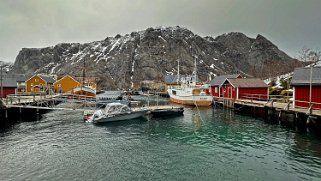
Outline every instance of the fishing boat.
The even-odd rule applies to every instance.
[[[213,98],[211,95],[207,94],[205,90],[208,88],[205,86],[197,86],[196,84],[197,80],[196,57],[195,59],[195,65],[193,75],[184,77],[180,81],[179,76],[179,60],[178,63],[178,86],[172,87],[170,87],[167,91],[171,101],[177,103],[186,105],[197,106],[210,106],[212,103]]]
[[[98,123],[103,123],[107,122],[120,121],[134,119],[141,117],[142,117],[146,114],[148,110],[146,109],[136,109],[134,110],[129,107],[126,105],[119,103],[108,103],[103,110],[99,110],[95,111],[93,115],[89,117],[87,121],[89,122]]]
[[[96,90],[90,87],[84,86],[80,86],[82,87],[78,87],[73,90],[74,94],[77,95],[81,95],[89,97],[96,97]]]
[[[72,91],[75,95],[79,95],[79,97],[90,97],[95,98],[96,96],[96,91],[97,85],[96,87],[96,82],[95,78],[86,77],[86,59],[84,59],[83,62],[82,72],[82,76],[81,77],[77,77],[75,78],[79,81],[81,81],[81,86],[80,86],[76,88]]]

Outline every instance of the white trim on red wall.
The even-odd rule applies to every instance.
[[[239,88],[237,87],[236,91],[237,91],[236,95],[236,99],[239,99]]]
[[[293,108],[295,108],[295,86],[293,86]]]

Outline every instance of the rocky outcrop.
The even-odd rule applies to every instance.
[[[232,33],[224,34],[215,38],[211,37],[201,37],[195,34],[186,28],[176,27],[149,28],[143,31],[112,37],[107,37],[105,40],[82,44],[76,43],[63,43],[52,47],[42,48],[25,48],[20,51],[14,64],[13,70],[17,73],[31,74],[36,73],[61,74],[69,74],[81,76],[82,67],[86,67],[86,74],[89,76],[97,76],[100,80],[99,84],[106,89],[113,89],[118,88],[123,89],[136,88],[142,80],[157,80],[162,81],[166,74],[177,74],[177,60],[180,59],[180,74],[191,74],[194,67],[194,59],[196,59],[199,78],[204,81],[218,74],[239,73],[249,76],[265,77],[264,71],[270,63],[288,64],[298,62],[280,50],[271,42],[261,35],[259,35],[255,38],[250,38],[241,33]]]

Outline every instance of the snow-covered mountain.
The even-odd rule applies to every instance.
[[[149,28],[145,30],[124,35],[117,35],[114,37],[107,37],[105,40],[82,44],[76,43],[62,43],[51,47],[41,48],[23,48],[18,54],[13,68],[14,72],[19,73],[31,74],[38,73],[81,75],[82,68],[86,67],[87,75],[99,77],[101,87],[108,89],[121,88],[137,88],[142,80],[157,80],[162,81],[166,74],[177,74],[177,59],[180,59],[180,74],[188,74],[192,73],[194,66],[194,59],[197,58],[198,74],[201,80],[205,81],[214,76],[220,74],[240,73],[248,76],[251,75],[258,77],[269,77],[270,75],[281,74],[288,72],[293,71],[293,67],[298,66],[298,61],[290,57],[278,49],[279,48],[260,34],[255,38],[250,38],[241,33],[235,32],[225,34],[215,37],[202,37],[195,34],[186,28],[178,27],[165,27]]]
[[[0,65],[2,68],[3,73],[6,72],[10,72],[13,68],[13,64],[11,63],[0,61]]]

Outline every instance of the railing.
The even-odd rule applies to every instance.
[[[290,110],[301,109],[300,112],[302,112],[306,111],[306,114],[311,115],[312,115],[313,111],[321,111],[321,103],[319,102],[312,102],[300,100],[296,100],[290,99],[293,97],[291,96],[275,95],[271,95],[270,94],[269,99],[263,99],[267,97],[266,95],[258,94],[250,94],[244,95],[244,93],[240,100],[239,100],[231,98],[228,98],[213,96],[213,100],[216,101],[222,102],[224,105],[225,101],[235,101],[242,102],[246,104],[256,104],[265,106],[270,107],[277,107],[281,108],[285,110]],[[293,108],[293,103],[295,100],[295,105]],[[249,100],[251,102],[249,102],[245,100]],[[280,103],[277,106],[276,103]],[[320,115],[320,112],[316,113]],[[298,103],[302,103],[300,104],[298,106]]]
[[[240,94],[239,97],[239,99],[247,99],[252,100],[263,101],[267,101],[269,96],[266,94]]]
[[[286,103],[291,102],[292,97],[293,98],[292,96],[278,95],[269,95],[269,100],[274,100],[272,101]]]
[[[49,107],[53,108],[57,102],[69,103],[72,107],[74,109],[81,108],[85,108],[94,109],[96,106],[96,98],[89,96],[84,95],[66,94],[56,94],[50,95],[39,93],[35,93],[31,94],[15,94],[7,95],[7,97],[2,99],[2,102],[7,106],[13,105],[18,106],[16,105],[28,106],[32,104],[32,105],[36,105],[40,107]]]
[[[3,102],[8,105],[9,104],[22,104],[33,101],[33,102],[46,99],[50,96],[45,93],[26,93],[24,94],[11,94],[6,96],[8,97],[4,98],[3,97]]]
[[[299,100],[295,100],[295,108],[303,109],[307,109],[308,107],[308,111],[307,114],[312,114],[313,110],[319,110],[320,112],[321,108],[321,103],[316,102],[312,102]],[[298,103],[302,103],[304,104],[300,106],[296,104]]]

